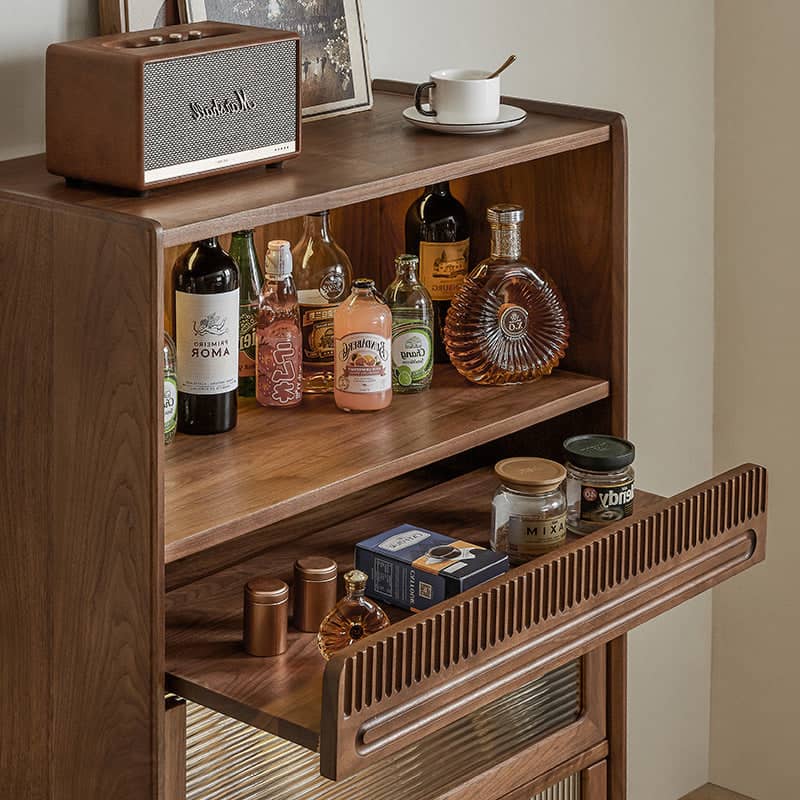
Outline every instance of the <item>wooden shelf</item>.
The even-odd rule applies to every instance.
[[[607,381],[563,371],[528,385],[483,388],[466,382],[452,367],[437,367],[432,389],[419,395],[397,395],[389,409],[373,415],[350,415],[337,410],[331,396],[309,397],[296,409],[265,410],[251,401],[241,403],[239,424],[232,432],[212,437],[180,436],[167,450],[165,477],[165,535],[167,563],[201,551],[309,509],[607,397],[610,389]]]
[[[63,179],[47,174],[42,154],[0,163],[0,185],[2,189],[53,202],[61,202],[153,220],[163,226],[165,246],[187,243],[203,237],[291,218],[326,208],[334,208],[426,185],[437,180],[452,179],[608,141],[610,124],[574,117],[557,116],[558,106],[549,107],[552,113],[540,113],[541,104],[519,100],[512,101],[529,109],[527,122],[499,136],[443,137],[417,130],[402,120],[401,111],[412,103],[408,95],[377,91],[373,110],[304,125],[301,157],[288,161],[281,170],[255,169],[154,191],[148,198],[130,198],[95,188],[66,188]]]
[[[266,659],[248,656],[241,647],[243,585],[252,577],[268,574],[291,582],[293,560],[307,554],[324,554],[338,561],[341,573],[353,567],[354,541],[407,522],[488,546],[491,499],[498,482],[491,469],[486,467],[289,544],[167,594],[167,687],[171,691],[313,750],[319,746],[324,661],[317,651],[315,635],[289,630],[289,648],[282,656]],[[658,501],[658,496],[638,492],[637,510]],[[393,622],[413,616],[403,610],[386,607]]]

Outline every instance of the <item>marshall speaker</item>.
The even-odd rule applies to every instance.
[[[50,45],[46,61],[46,130],[48,171],[71,179],[102,183],[139,192],[200,177],[284,160],[300,153],[300,43],[297,33],[213,22],[206,22]]]

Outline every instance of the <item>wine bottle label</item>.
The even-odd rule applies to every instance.
[[[422,320],[407,321],[402,319],[393,322],[392,341],[392,374],[395,381],[401,386],[410,386],[417,383],[425,382],[431,374],[433,363],[433,337],[430,325],[426,325]]]
[[[525,558],[545,552],[552,549],[562,543],[566,536],[566,513],[545,519],[534,515],[512,515],[504,525],[508,552],[511,557],[516,556]]]
[[[176,429],[177,425],[178,410],[177,395],[177,383],[175,377],[168,377],[164,379],[163,386],[164,422],[164,433],[166,438]]]
[[[597,487],[585,484],[581,485],[580,512],[580,519],[592,522],[611,522],[622,519],[632,514],[634,498],[634,480],[631,479],[617,485]]]
[[[528,311],[521,306],[511,303],[504,303],[499,310],[499,326],[506,339],[510,341],[514,341],[525,336],[527,332],[528,322]]]
[[[180,392],[197,395],[210,395],[221,394],[236,390],[238,383],[238,345],[239,291],[236,289],[228,292],[205,294],[176,292],[176,341],[178,388]]]
[[[246,304],[239,307],[239,367],[238,374],[240,378],[255,376],[256,336],[257,313],[256,305]]]
[[[391,389],[391,341],[387,338],[370,333],[350,333],[336,340],[335,377],[335,387],[341,391],[362,394],[381,392]]]
[[[333,316],[338,304],[331,304],[318,290],[298,290],[298,299],[300,306],[301,325],[303,342],[303,361],[310,365],[332,365],[334,357],[334,343]]]
[[[461,241],[448,243],[420,242],[419,248],[420,268],[420,280],[429,292],[433,300],[446,301],[452,299],[468,274],[469,254],[469,238]]]

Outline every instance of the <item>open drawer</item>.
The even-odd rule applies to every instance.
[[[486,541],[489,499],[497,483],[490,469],[477,470],[286,546],[171,592],[167,597],[167,688],[179,695],[319,753],[321,774],[339,780],[390,756],[558,668],[587,655],[641,623],[762,560],[765,554],[766,470],[746,464],[669,499],[638,493],[634,516],[583,538],[574,538],[559,549],[427,611],[401,617],[386,630],[342,652],[325,664],[316,652],[313,634],[291,633],[288,652],[273,659],[251,658],[241,648],[241,588],[252,575],[267,573],[287,577],[299,551],[331,554],[345,569],[352,563],[352,543],[368,533],[408,521],[476,541]]]

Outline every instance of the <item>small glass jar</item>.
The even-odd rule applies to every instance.
[[[495,465],[495,472],[502,483],[494,495],[492,513],[491,546],[493,550],[506,553],[512,565],[520,564],[560,546],[566,540],[566,497],[563,486],[567,470],[561,465],[548,459],[522,457],[502,460]]]
[[[611,436],[589,434],[568,438],[563,445],[567,461],[566,466],[567,475],[566,488],[568,509],[567,518],[568,529],[575,534],[585,535],[633,514],[635,473],[632,466],[635,456],[635,447],[630,441]]]

